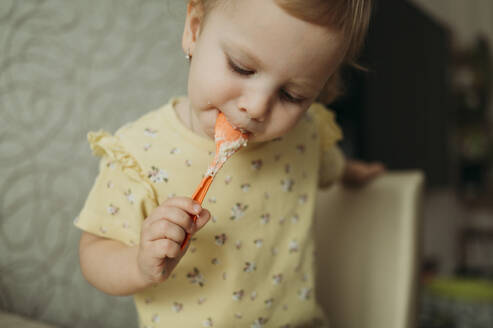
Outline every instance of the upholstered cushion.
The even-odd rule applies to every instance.
[[[58,326],[55,326],[36,321],[32,321],[17,315],[6,312],[0,312],[0,328],[55,328]]]

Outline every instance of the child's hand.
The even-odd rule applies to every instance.
[[[187,246],[182,252],[181,247],[187,233],[193,234],[202,228],[208,221],[210,217],[210,213],[207,209],[203,209],[198,203],[187,197],[174,197],[168,199],[155,209],[144,221],[142,227],[140,244],[137,257],[139,271],[142,278],[149,284],[157,283],[166,279],[185,253],[188,248]],[[193,223],[193,215],[199,214],[196,223]]]
[[[376,162],[371,163],[355,160],[351,160],[347,159],[346,165],[342,181],[347,185],[354,186],[361,186],[369,182],[385,172],[385,167],[382,163]]]

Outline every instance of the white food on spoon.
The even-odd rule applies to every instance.
[[[223,165],[225,161],[241,148],[247,146],[247,139],[242,136],[236,140],[228,141],[223,141],[220,146],[219,151],[215,158],[214,165],[209,166],[208,171],[207,169],[206,175],[214,177],[218,170]],[[216,144],[222,140],[217,138],[215,139]]]

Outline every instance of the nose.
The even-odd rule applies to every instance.
[[[266,93],[262,93],[257,91],[245,95],[239,100],[238,107],[240,111],[245,113],[248,118],[259,122],[263,122],[268,114],[270,110],[271,104],[271,97]]]

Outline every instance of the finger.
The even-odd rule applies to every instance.
[[[163,259],[167,257],[170,258],[175,258],[179,256],[181,251],[179,244],[169,239],[159,239],[151,242],[150,245],[151,253],[153,257],[159,259]]]
[[[199,216],[197,218],[193,232],[194,233],[198,231],[210,220],[211,216],[210,212],[206,209],[203,209]]]
[[[177,207],[187,212],[191,215],[195,215],[199,214],[202,210],[202,208],[200,204],[192,199],[188,197],[173,197],[168,199],[162,204],[165,206],[170,206]]]
[[[170,239],[176,242],[181,244],[185,237],[185,233],[184,229],[180,226],[166,219],[162,219],[154,222],[150,227],[147,235],[145,240],[152,241],[165,238]]]
[[[195,215],[191,215],[180,208],[176,207],[166,207],[164,208],[168,211],[165,217],[171,222],[179,226],[184,230],[187,232],[191,232],[192,231],[193,223],[193,216]]]
[[[384,172],[384,166],[378,163],[376,163],[371,165],[370,165],[367,170],[367,175],[371,178],[375,177],[379,175]]]
[[[378,163],[374,166],[376,166],[376,170],[380,173],[383,173],[386,169],[385,165],[379,162],[380,163]]]
[[[191,231],[192,223],[192,219],[189,213],[180,208],[167,203],[162,203],[164,204],[155,209],[152,213],[144,222],[144,226],[151,226],[155,222],[164,218],[169,220],[180,226],[187,231]]]

